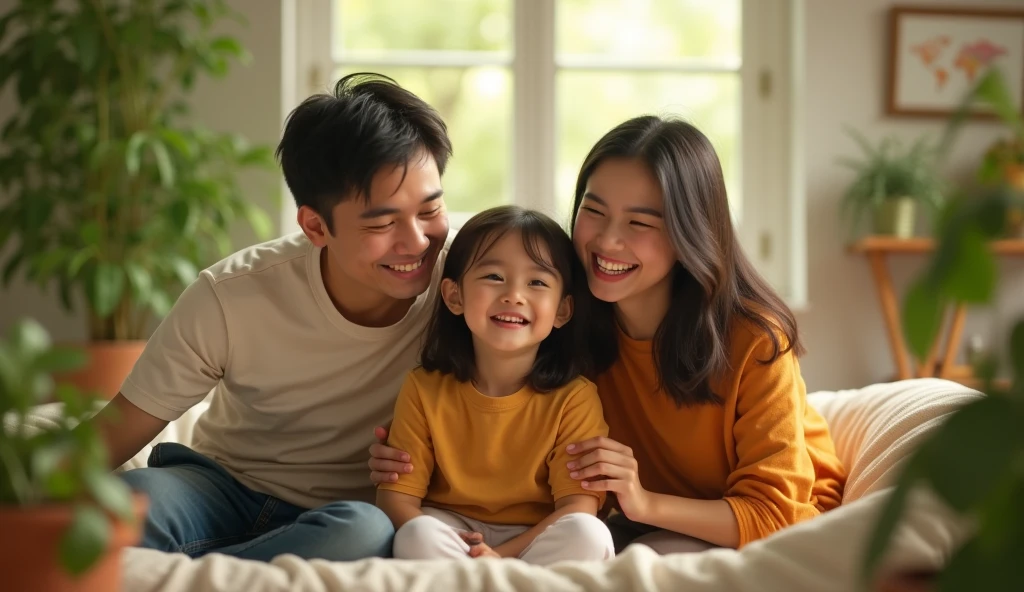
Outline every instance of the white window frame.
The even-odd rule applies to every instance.
[[[592,70],[623,70],[692,73],[739,72],[741,87],[741,140],[742,218],[737,225],[741,244],[762,273],[794,308],[807,306],[806,225],[802,144],[803,49],[802,45],[804,0],[742,0],[742,59],[738,65],[734,60],[668,60],[656,62],[597,57],[557,58],[555,39],[555,0],[514,0],[513,52],[409,51],[349,55],[349,61],[368,66],[493,66],[510,68],[513,78],[513,115],[512,192],[514,203],[544,211],[558,220],[566,220],[566,212],[555,211],[556,128],[555,121],[557,72],[561,69]],[[282,0],[284,56],[283,116],[308,95],[328,89],[331,74],[339,64],[331,53],[332,0]],[[451,212],[452,226],[458,228],[473,212]],[[282,212],[282,228],[294,227],[294,208]]]

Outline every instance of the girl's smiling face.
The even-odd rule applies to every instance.
[[[456,315],[463,315],[470,330],[476,347],[485,346],[497,351],[515,353],[538,347],[554,328],[560,327],[570,320],[572,312],[572,298],[565,295],[563,280],[550,262],[550,254],[546,247],[537,244],[541,262],[530,256],[519,232],[508,232],[477,257],[458,283],[450,279],[442,280],[442,294],[449,309]]]

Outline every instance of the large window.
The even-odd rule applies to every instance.
[[[733,213],[745,247],[768,278],[792,300],[802,300],[802,212],[796,191],[790,93],[793,51],[790,40],[796,0],[352,0],[305,0],[297,2],[298,96],[322,90],[344,73],[370,71],[387,74],[437,108],[448,124],[455,151],[444,180],[447,201],[456,225],[474,212],[501,203],[515,202],[541,209],[561,221],[567,221],[577,172],[589,148],[611,127],[632,116],[647,113],[679,115],[692,122],[710,137],[722,160]]]

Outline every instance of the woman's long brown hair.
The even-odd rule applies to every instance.
[[[742,251],[732,224],[720,161],[709,139],[689,122],[644,115],[622,123],[601,138],[586,157],[577,181],[572,219],[573,228],[589,177],[606,158],[637,158],[650,167],[663,192],[665,230],[678,258],[673,273],[671,304],[654,337],[654,360],[660,386],[679,406],[721,402],[721,397],[712,391],[711,383],[729,371],[729,331],[739,314],[769,335],[773,344],[773,354],[761,363],[770,363],[791,350],[798,356],[803,353],[794,316],[789,308],[760,275]],[[612,304],[597,301],[590,325],[594,334],[590,341],[598,372],[605,370],[619,357]]]

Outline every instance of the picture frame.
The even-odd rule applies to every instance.
[[[1001,70],[1015,104],[1024,113],[1024,10],[1005,10],[970,8],[933,8],[917,6],[894,6],[890,11],[889,74],[886,111],[888,115],[898,116],[946,118],[953,113],[984,71],[993,67]],[[970,112],[976,118],[991,118],[992,114],[979,107]]]

